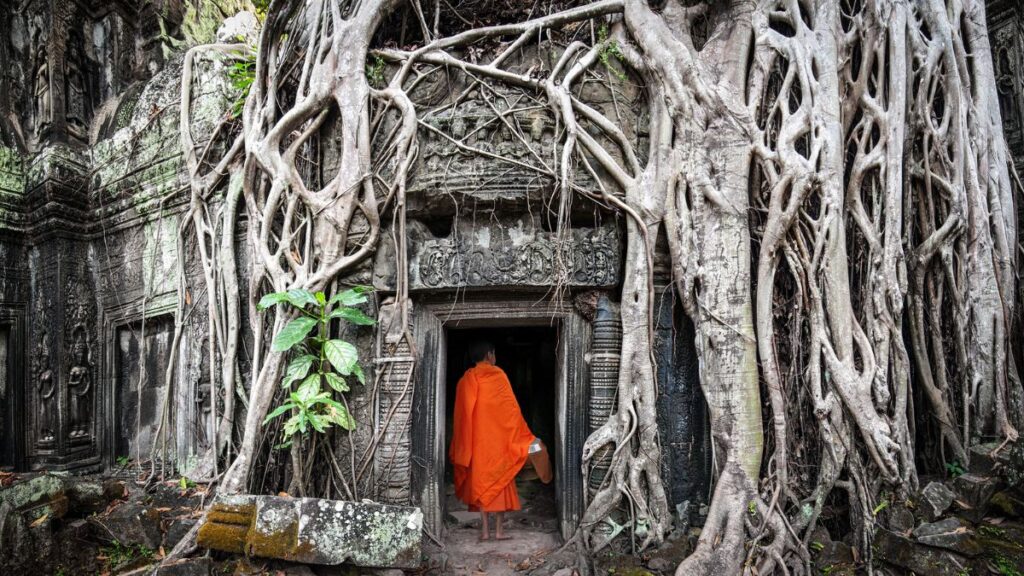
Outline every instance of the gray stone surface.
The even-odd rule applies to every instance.
[[[927,520],[932,521],[936,519],[944,513],[952,504],[955,495],[953,491],[944,484],[940,482],[932,481],[921,491],[921,511]]]
[[[156,550],[162,543],[162,534],[160,528],[160,513],[153,509],[136,503],[122,503],[107,514],[90,517],[89,522],[95,527],[97,534],[101,539],[119,543],[123,545],[136,545],[143,546],[151,550]]]
[[[959,518],[951,517],[937,522],[924,524],[914,530],[913,535],[918,543],[949,550],[971,557],[976,556],[982,552],[980,544],[974,537],[974,531],[968,524]]]
[[[985,515],[990,505],[991,496],[1001,487],[1001,481],[995,477],[974,473],[966,473],[954,479],[952,487],[956,495],[954,500],[962,516],[973,522],[979,522]]]
[[[959,576],[966,565],[965,559],[947,551],[918,544],[909,539],[883,529],[877,532],[873,543],[875,558],[894,566],[917,574],[935,576]]]
[[[309,564],[335,565],[347,562],[358,566],[414,568],[420,565],[423,515],[419,508],[308,498],[294,498],[271,496],[239,495],[218,497],[216,509],[238,516],[236,523],[223,523],[211,515],[199,531],[199,545],[235,552],[239,551],[223,535],[241,529],[244,533],[242,546],[246,555],[273,558]]]

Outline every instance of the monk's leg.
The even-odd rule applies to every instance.
[[[496,519],[495,534],[495,540],[502,540],[506,539],[503,530],[503,520],[504,512],[496,512],[495,515]]]
[[[480,539],[483,540],[488,540],[489,538],[488,517],[488,513],[481,510],[482,533]]]

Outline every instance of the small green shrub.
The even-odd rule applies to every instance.
[[[330,338],[330,323],[337,319],[357,325],[373,325],[375,321],[353,306],[367,302],[366,294],[372,290],[368,287],[358,286],[339,293],[328,300],[323,292],[312,293],[306,290],[298,289],[268,294],[259,301],[258,308],[263,310],[276,305],[286,305],[301,312],[300,316],[290,321],[274,338],[270,348],[276,352],[290,353],[291,357],[280,385],[288,391],[287,400],[268,414],[264,423],[290,412],[290,417],[284,422],[283,431],[286,440],[280,447],[288,447],[295,434],[306,434],[310,429],[323,434],[333,424],[350,431],[356,428],[356,423],[344,404],[334,399],[334,393],[340,394],[350,390],[345,377],[352,377],[365,384],[365,377],[359,362],[357,348],[344,340]]]

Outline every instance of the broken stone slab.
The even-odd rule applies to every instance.
[[[919,544],[909,539],[886,530],[879,530],[875,536],[873,544],[875,558],[890,564],[918,574],[926,574],[934,576],[957,576],[963,572],[967,564],[966,559],[952,552]]]
[[[923,524],[914,530],[913,534],[918,543],[934,547],[946,549],[970,557],[978,556],[982,551],[981,545],[975,537],[975,533],[968,524],[956,517],[951,517],[932,523]]]
[[[198,533],[198,545],[212,549],[311,564],[336,565],[346,562],[363,567],[414,568],[420,566],[423,517],[421,509],[373,503],[255,495],[228,495],[217,498]]]
[[[905,507],[901,506],[897,506],[889,512],[889,527],[893,530],[904,535],[908,534],[914,527],[916,520],[912,512]]]
[[[928,522],[932,522],[939,518],[952,504],[956,495],[951,489],[941,482],[931,481],[921,492],[921,509],[924,516]]]
[[[967,519],[973,522],[980,522],[984,516],[990,504],[991,497],[1001,486],[1002,482],[998,478],[975,473],[966,473],[954,479],[952,487],[956,495],[954,500],[959,508],[963,511],[962,515]]]
[[[1004,490],[994,494],[989,501],[1003,515],[1013,518],[1024,518],[1024,495],[1018,490]]]
[[[52,508],[51,517],[60,517],[70,509],[92,512],[101,509],[110,501],[123,495],[124,485],[119,482],[110,481],[102,483],[71,477],[66,474],[54,473],[46,473],[28,480],[0,490],[0,506],[15,511],[23,511],[48,505]]]
[[[88,519],[101,539],[130,546],[135,545],[141,546],[154,551],[162,544],[161,519],[161,514],[152,508],[133,503],[124,503],[111,510],[108,514],[92,516]]]

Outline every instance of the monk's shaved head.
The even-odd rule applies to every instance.
[[[469,358],[471,362],[475,364],[484,360],[487,358],[488,353],[492,353],[496,350],[494,346],[490,341],[482,340],[472,344],[469,349]]]

